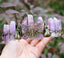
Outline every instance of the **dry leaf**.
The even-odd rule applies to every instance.
[[[17,5],[16,4],[8,3],[3,3],[0,7],[4,8],[8,7],[12,7]]]
[[[19,12],[15,10],[10,9],[6,11],[6,14],[18,14]]]

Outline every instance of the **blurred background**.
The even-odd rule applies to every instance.
[[[3,34],[2,36],[3,25],[11,20],[15,20],[17,22],[15,23],[20,22],[21,24],[23,17],[24,19],[25,14],[28,14],[29,13],[33,15],[35,20],[37,17],[35,16],[42,16],[44,20],[45,20],[50,17],[54,17],[54,16],[58,18],[59,19],[61,19],[62,23],[62,33],[61,37],[57,37],[56,39],[56,37],[51,41],[50,41],[42,53],[40,57],[41,58],[64,58],[64,0],[0,0],[0,55],[3,48],[3,47],[6,45],[2,44],[3,39],[2,38]]]

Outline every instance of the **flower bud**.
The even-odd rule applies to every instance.
[[[18,39],[21,39],[21,37],[18,33]]]
[[[15,35],[15,39],[17,39],[18,38],[18,34],[16,33]]]

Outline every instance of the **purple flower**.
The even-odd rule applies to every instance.
[[[57,44],[59,45],[57,46],[61,46],[63,43],[63,42],[61,42]]]
[[[43,54],[41,54],[41,58],[45,58],[47,57]]]
[[[22,33],[25,33],[27,30],[27,25],[28,23],[27,22],[28,18],[27,17],[23,19],[25,20],[22,21]]]
[[[9,25],[4,24],[3,31],[3,33],[4,35],[9,33]]]
[[[4,37],[3,35],[3,40],[5,43],[13,39],[14,39],[15,31],[16,27],[15,29],[15,21],[11,21],[10,25],[5,25],[4,23],[3,33]]]
[[[54,17],[54,19],[56,31],[58,31],[62,29],[61,26],[61,20],[58,20],[58,19]]]
[[[10,40],[15,40],[14,35],[10,35]]]
[[[15,32],[16,28],[15,27],[16,25],[15,21],[11,21],[10,26],[10,33],[14,35],[15,35]]]
[[[6,36],[3,36],[3,40],[5,44],[6,42]]]
[[[56,33],[55,35],[55,32],[52,32],[51,35],[53,37],[55,37]]]
[[[28,18],[27,17],[25,18],[24,19],[22,22],[23,25],[27,25],[27,22]]]
[[[10,35],[8,33],[6,36],[6,42],[10,41]]]
[[[60,53],[63,53],[64,55],[64,43],[60,46],[59,50],[60,48]]]
[[[28,15],[28,23],[29,29],[34,29],[34,23],[33,16],[29,14]]]
[[[59,56],[57,55],[53,55],[52,58],[59,58]]]
[[[51,34],[52,37],[57,37],[61,35],[59,32],[59,30],[60,32],[62,28],[61,25],[61,20],[58,20],[58,19],[54,17],[55,18],[50,18],[48,21],[49,27]],[[53,33],[53,31],[54,31],[54,32]]]
[[[55,24],[53,19],[51,18],[48,19],[49,28],[51,31],[55,31]]]
[[[43,34],[41,34],[36,38],[39,40],[43,38]]]
[[[33,26],[34,24],[33,16],[29,14],[28,15],[28,25],[32,26],[31,25]]]
[[[52,53],[48,53],[48,57],[51,58],[52,57]]]
[[[23,35],[23,39],[27,39],[29,38],[25,35]]]
[[[43,32],[43,21],[42,17],[38,17],[37,22],[36,20],[37,27],[35,28],[37,28],[39,32]]]
[[[36,24],[43,23],[43,21],[42,17],[38,17],[37,22],[36,20]]]

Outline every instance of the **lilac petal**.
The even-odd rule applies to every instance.
[[[58,19],[54,17],[55,27],[56,31],[59,31],[59,20],[56,20]]]
[[[59,45],[57,46],[61,46],[63,43],[63,42],[61,42],[57,44]]]
[[[36,38],[39,40],[43,38],[43,34],[41,34]]]
[[[61,20],[59,20],[59,30],[62,30]]]
[[[3,40],[5,44],[6,42],[6,36],[3,36]]]
[[[14,35],[15,35],[15,32],[16,28],[15,27],[16,25],[15,21],[11,21],[10,26],[10,33]]]
[[[29,14],[28,17],[28,25],[34,25],[34,23],[33,16]]]
[[[42,24],[37,24],[36,28],[37,28],[39,32],[43,32],[43,28]]]
[[[22,22],[23,25],[27,25],[27,22],[28,18],[27,17],[25,18],[24,19]]]
[[[25,33],[27,29],[27,17],[23,19],[25,20],[22,21],[22,33]]]
[[[52,57],[52,53],[48,53],[48,57],[51,58]]]
[[[36,20],[36,24],[43,23],[43,21],[42,17],[38,17],[37,22]]]
[[[23,39],[27,39],[29,38],[25,35],[23,35]]]
[[[53,37],[57,36],[56,35],[55,32],[52,32],[51,35]]]
[[[10,35],[8,35],[10,34],[6,35],[6,42],[10,41]]]
[[[3,33],[4,35],[9,33],[9,25],[4,24],[3,31]]]
[[[42,53],[41,58],[45,58],[47,57],[43,54]]]
[[[52,58],[61,58],[57,55],[53,55]]]
[[[64,55],[64,43],[63,43],[60,48],[60,53],[63,53]]]
[[[34,27],[34,23],[33,16],[29,14],[28,17],[28,24],[30,27],[29,28],[33,29]]]
[[[14,40],[14,38],[15,40],[14,35],[10,35],[10,40]]]
[[[56,32],[55,35],[55,37],[59,37],[59,32]]]
[[[28,26],[24,25],[22,27],[22,33],[25,33],[27,31],[27,27]]]
[[[54,17],[55,25],[56,31],[58,31],[62,29],[61,26],[61,20],[58,20],[58,19]]]
[[[49,28],[50,30],[55,31],[55,24],[53,19],[51,18],[48,19]]]
[[[42,27],[43,21],[42,17],[38,17],[37,22],[36,20],[37,27],[36,27],[39,31],[40,32],[44,31],[43,30],[43,25]]]

